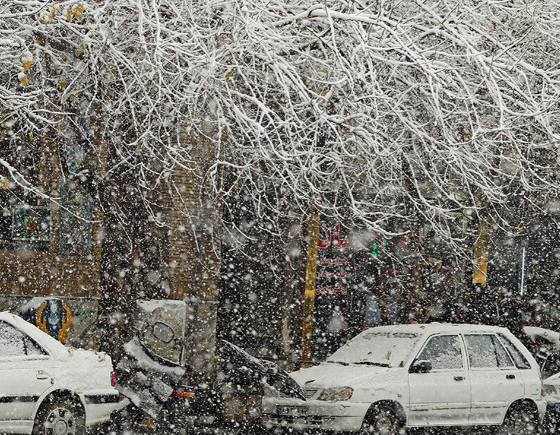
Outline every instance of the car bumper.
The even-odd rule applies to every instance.
[[[113,391],[93,393],[87,393],[80,396],[84,404],[86,412],[86,426],[90,426],[103,423],[107,421],[111,418],[111,414],[120,406],[119,404],[120,396],[117,390]]]
[[[279,427],[297,429],[317,429],[333,431],[344,431],[355,432],[359,431],[370,404],[364,403],[340,402],[331,402],[314,400],[304,401],[296,399],[286,399],[274,397],[264,397],[263,402],[262,424],[267,428]]]

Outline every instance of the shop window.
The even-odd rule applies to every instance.
[[[37,202],[37,196],[32,192],[23,188],[11,179],[10,174],[0,170],[1,181],[0,186],[0,249],[47,251],[50,246],[51,209],[39,206]],[[36,186],[38,182],[39,162],[39,141],[31,139],[23,140],[17,136],[0,139],[0,157],[13,166],[29,185]]]

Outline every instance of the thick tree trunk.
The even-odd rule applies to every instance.
[[[142,298],[160,299],[168,297],[167,234],[166,228],[158,227],[146,207],[147,193],[132,171],[114,172],[99,187],[99,200],[103,215],[103,240],[100,277],[100,296],[98,322],[102,329],[100,347],[118,361],[124,343],[128,341],[134,332],[133,323],[137,299]],[[108,152],[107,163],[108,167],[116,167],[117,157],[111,153],[111,147]]]

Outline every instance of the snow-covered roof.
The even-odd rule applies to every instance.
[[[378,330],[385,332],[391,332],[414,333],[421,335],[446,332],[466,333],[467,332],[507,332],[508,330],[502,327],[488,325],[468,324],[435,323],[434,323],[427,324],[405,324],[380,326],[373,328],[369,328],[368,331]]]
[[[43,347],[56,356],[61,357],[65,356],[68,352],[68,348],[51,336],[45,333],[35,326],[20,317],[9,312],[0,312],[0,320],[6,321],[6,322],[11,324],[21,331],[29,335]]]
[[[9,312],[0,312],[0,321],[4,321],[12,325],[23,333],[27,334],[54,357],[60,360],[67,359],[76,354],[80,354],[80,364],[85,364],[95,368],[96,361],[103,361],[106,359],[110,362],[110,358],[106,353],[94,351],[79,349],[68,347],[30,323],[18,316]],[[87,373],[86,369],[81,374]]]
[[[437,334],[498,332],[508,334],[507,330],[501,327],[481,325],[436,323],[428,324],[413,324],[381,326],[367,329],[344,345],[329,357],[327,361],[345,364],[366,364],[390,367],[403,367],[414,353],[415,349],[424,342],[428,335]],[[512,338],[511,334],[507,335]]]

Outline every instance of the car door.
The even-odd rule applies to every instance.
[[[472,393],[472,403],[470,424],[500,424],[503,420],[510,404],[516,399],[524,396],[524,385],[522,376],[496,335],[489,333],[482,334],[464,334],[467,350]]]
[[[0,432],[20,424],[23,420],[31,421],[40,396],[51,387],[52,365],[52,359],[46,351],[42,348],[29,336],[5,321],[0,321]]]
[[[430,337],[411,365],[409,371],[409,386],[410,398],[409,425],[414,426],[429,426],[464,425],[468,423],[471,397],[470,385],[463,342],[459,334],[443,334]],[[423,372],[414,373],[423,364]]]
[[[516,345],[505,335],[501,333],[496,333],[497,336],[500,342],[506,349],[514,364],[518,370],[523,380],[525,391],[525,397],[539,398],[541,391],[542,385],[538,367],[535,362],[534,368]]]

